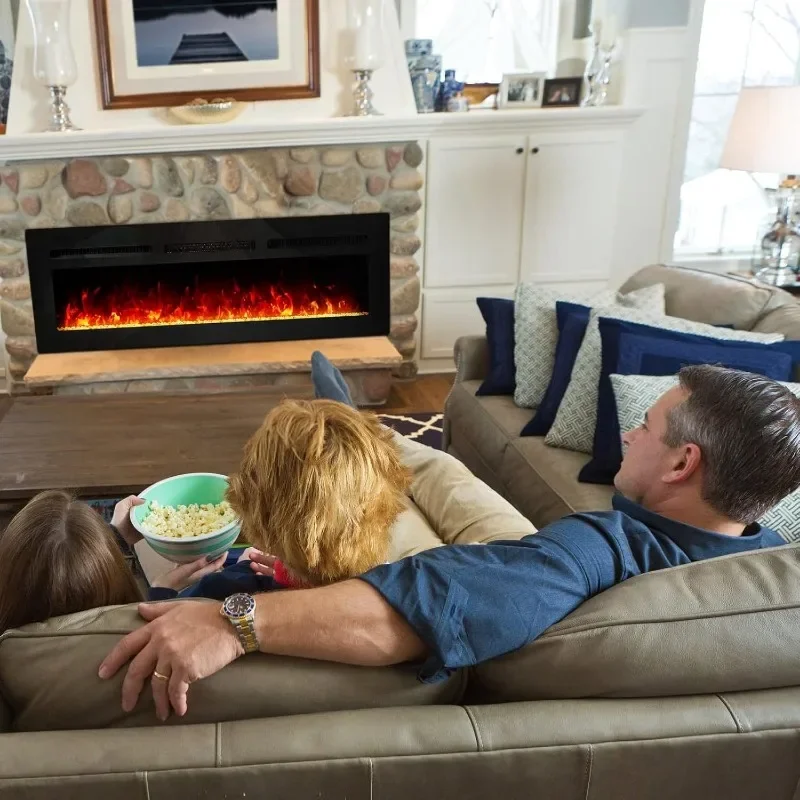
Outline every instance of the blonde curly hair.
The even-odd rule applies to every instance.
[[[392,438],[392,433],[382,426],[374,415],[360,412],[341,403],[325,400],[305,401],[285,400],[270,411],[261,427],[247,442],[238,472],[231,476],[227,498],[241,519],[244,538],[263,551],[277,556],[296,579],[308,585],[319,585],[355,577],[386,561],[392,524],[405,506],[405,496],[410,484],[410,472],[401,464],[400,453]]]

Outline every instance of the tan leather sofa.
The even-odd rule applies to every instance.
[[[539,528],[573,511],[599,510],[609,508],[613,491],[610,487],[579,483],[576,477],[590,456],[545,445],[543,437],[520,437],[519,433],[533,415],[534,411],[517,407],[510,396],[476,397],[476,392],[486,374],[487,346],[485,337],[465,337],[456,342],[455,355],[458,369],[456,383],[447,403],[444,424],[445,448],[511,503]],[[732,324],[735,328],[772,333],[783,333],[787,339],[800,339],[800,301],[787,292],[743,279],[682,268],[657,265],[640,270],[621,289],[626,292],[658,283],[666,284],[666,314],[712,324]]]
[[[188,716],[158,725],[149,696],[128,716],[119,707],[121,677],[105,684],[96,677],[97,664],[119,638],[139,624],[133,607],[99,609],[0,635],[0,800],[161,800],[245,798],[280,800],[466,800],[550,798],[554,800],[740,800],[800,797],[800,544],[685,566],[635,578],[592,599],[528,647],[432,686],[418,683],[413,665],[376,670],[255,654],[191,688]],[[509,504],[488,490],[451,456],[404,444],[415,475],[411,503],[396,532],[395,556],[451,541],[475,543],[525,535],[533,526]]]

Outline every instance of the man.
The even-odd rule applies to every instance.
[[[158,716],[166,720],[171,708],[180,716],[186,713],[188,685],[214,673],[244,653],[247,642],[264,652],[363,665],[383,665],[419,661],[421,680],[435,681],[457,668],[482,662],[522,647],[594,595],[632,576],[695,561],[783,544],[779,535],[753,522],[800,485],[800,401],[779,384],[761,376],[702,365],[681,370],[680,386],[666,393],[649,411],[642,426],[624,436],[626,453],[617,479],[614,511],[572,514],[521,540],[439,548],[373,570],[357,579],[315,589],[259,594],[255,599],[255,616],[249,640],[237,632],[215,603],[180,602],[140,606],[140,614],[151,623],[126,636],[100,666],[100,678],[110,678],[132,657],[123,685],[123,709],[132,710],[145,682],[150,679]],[[314,363],[316,384],[325,397],[345,400],[335,368],[319,358]]]

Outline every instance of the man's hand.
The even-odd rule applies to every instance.
[[[187,712],[187,695],[190,684],[214,674],[243,654],[244,650],[231,624],[221,616],[219,603],[189,601],[173,602],[157,604],[140,604],[139,612],[149,623],[121,640],[99,667],[100,679],[108,679],[117,673],[127,661],[131,660],[122,688],[122,707],[127,713],[134,708],[146,682],[150,681],[158,718],[163,721],[168,718],[171,706],[179,717]]]
[[[177,565],[167,572],[159,576],[152,582],[152,586],[173,589],[179,592],[200,580],[204,577],[220,570],[224,567],[227,556],[227,551],[210,562],[204,556],[190,563]]]
[[[130,520],[130,509],[143,504],[147,501],[135,496],[129,496],[115,505],[111,523],[118,531],[128,546],[132,547],[143,538],[139,532],[134,527]]]

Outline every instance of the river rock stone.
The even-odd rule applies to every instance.
[[[383,201],[383,208],[388,212],[394,216],[405,216],[417,212],[421,207],[422,203],[419,194],[415,192],[391,192]]]
[[[223,220],[231,218],[230,210],[224,198],[217,190],[206,187],[193,190],[190,201],[190,208],[193,214],[198,218],[204,220]]]
[[[424,154],[422,149],[418,142],[411,142],[406,145],[404,152],[404,161],[411,167],[416,168],[420,166],[424,158]]]
[[[228,202],[230,206],[232,218],[235,219],[250,219],[255,217],[256,213],[252,206],[247,204],[234,194],[228,197]]]
[[[194,182],[197,169],[197,160],[193,157],[175,158],[175,164],[178,169],[179,174],[182,175],[181,183],[185,183],[186,186],[191,186]]]
[[[286,216],[286,207],[280,203],[274,198],[266,198],[256,202],[253,207],[257,217],[264,218]]]
[[[3,331],[9,336],[31,336],[35,335],[33,314],[32,307],[28,301],[21,304],[16,304],[4,299],[0,299],[0,321]]]
[[[86,196],[98,197],[107,193],[107,181],[94,161],[86,159],[76,159],[68,163],[62,174],[63,185],[70,197],[74,199]]]
[[[3,180],[12,192],[16,194],[19,189],[19,172],[11,170],[13,171],[3,172],[2,175]]]
[[[422,188],[423,184],[423,179],[421,174],[415,170],[404,170],[393,175],[390,184],[391,188],[397,190],[407,190],[416,191]]]
[[[392,218],[391,225],[392,230],[403,233],[414,233],[419,227],[419,216],[415,214],[414,215]]]
[[[403,362],[392,370],[392,375],[396,378],[402,380],[409,380],[415,378],[418,372],[418,366],[416,362],[412,360],[408,360]]]
[[[67,220],[75,227],[104,225],[109,223],[109,219],[105,209],[97,203],[92,201],[84,201],[84,202],[70,206],[67,211]]]
[[[375,196],[381,195],[386,190],[387,184],[387,179],[383,175],[377,174],[372,174],[367,177],[366,184],[367,190],[370,195]]]
[[[404,153],[404,147],[400,146],[391,146],[386,149],[386,163],[389,172],[392,172],[400,163],[403,159]]]
[[[11,358],[10,358],[7,366],[9,375],[17,381],[22,381],[27,373],[27,372],[30,367],[30,363]]]
[[[30,220],[27,225],[28,229],[44,229],[57,227],[54,219],[47,214],[43,214]]]
[[[258,190],[254,182],[250,177],[243,175],[241,181],[241,185],[238,191],[239,198],[250,205],[254,204],[258,199]]]
[[[400,341],[405,340],[413,336],[417,329],[418,325],[418,320],[415,314],[409,314],[407,315],[401,315],[393,316],[391,320],[390,335],[393,339]]]
[[[390,262],[390,273],[392,278],[409,278],[419,273],[419,266],[414,258],[410,256],[392,256]]]
[[[130,165],[127,159],[119,157],[112,158],[106,158],[102,160],[101,164],[104,171],[110,176],[120,178],[126,175],[129,170]]]
[[[223,189],[230,194],[234,194],[239,191],[242,181],[241,171],[238,162],[234,156],[224,156],[219,163],[220,183]]]
[[[358,214],[379,213],[382,208],[380,202],[371,197],[364,197],[357,200],[353,205],[353,213]]]
[[[285,188],[287,193],[296,197],[308,197],[316,194],[318,178],[313,169],[307,166],[292,167],[289,172],[285,182]]]
[[[366,147],[364,148],[359,148],[356,152],[357,159],[361,166],[368,169],[377,169],[382,167],[385,162],[384,150],[377,147]]]
[[[399,256],[412,256],[421,248],[421,241],[416,235],[406,235],[398,234],[392,237],[390,246],[391,254]]]
[[[351,161],[353,156],[353,151],[348,149],[329,149],[324,151],[323,152],[321,157],[322,165],[330,167],[338,167],[343,166]]]
[[[0,218],[0,239],[9,239],[13,240],[24,241],[25,226],[18,218]]]
[[[416,355],[417,345],[416,338],[412,337],[407,339],[398,339],[390,336],[393,345],[403,358],[412,358]]]
[[[212,186],[217,183],[219,171],[216,160],[210,156],[203,156],[200,160],[199,180],[201,184],[208,186]]]
[[[249,151],[242,155],[241,160],[253,174],[259,183],[262,190],[280,201],[284,195],[282,180],[279,176],[280,166],[276,161],[275,153],[268,151]]]
[[[314,160],[315,152],[313,148],[294,148],[289,151],[290,158],[298,163],[305,164],[309,164]]]
[[[25,276],[19,278],[5,279],[0,284],[0,297],[10,300],[28,300],[31,296],[30,282]]]
[[[118,195],[127,194],[136,191],[134,187],[126,181],[120,178],[114,180],[114,185],[112,189],[112,195]]]
[[[20,187],[23,189],[39,189],[48,181],[48,171],[46,166],[42,164],[33,164],[31,165],[26,165],[20,168]]]
[[[37,355],[35,338],[28,336],[7,336],[5,343],[5,349],[11,356],[21,360],[31,359]]]
[[[184,194],[184,189],[176,163],[172,158],[165,157],[157,159],[154,165],[154,175],[157,188],[162,193],[172,197],[182,197]]]
[[[150,192],[143,192],[139,198],[139,211],[146,213],[150,213],[158,210],[161,205],[161,201],[157,194]]]
[[[10,214],[16,212],[18,208],[18,204],[16,198],[12,195],[8,194],[0,195],[0,214]]]
[[[362,193],[364,186],[364,182],[361,171],[355,165],[336,172],[323,172],[320,183],[319,194],[322,199],[347,204],[353,203]]]
[[[20,200],[20,205],[25,214],[32,217],[38,216],[42,208],[42,201],[38,195],[25,195]]]
[[[63,186],[56,186],[51,188],[49,192],[46,192],[43,205],[44,210],[55,220],[63,221],[66,217],[66,213],[70,200],[69,196]]]
[[[418,275],[405,280],[396,279],[392,281],[391,302],[392,313],[397,315],[410,314],[415,313],[419,305],[421,289]]]
[[[164,207],[164,219],[168,222],[175,222],[188,220],[190,215],[189,211],[184,202],[175,198],[169,198]]]
[[[137,158],[130,161],[130,174],[128,177],[139,187],[145,189],[149,189],[153,187],[154,179],[152,161],[148,158]]]
[[[123,224],[129,221],[133,215],[133,203],[130,197],[123,195],[119,195],[110,197],[108,205],[108,214],[112,222],[116,224]]]
[[[25,275],[25,262],[21,259],[15,258],[17,259],[0,259],[0,278],[7,279],[11,279]]]

